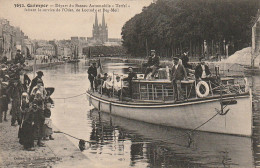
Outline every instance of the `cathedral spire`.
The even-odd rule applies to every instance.
[[[98,22],[97,13],[96,11],[95,18],[95,27],[98,27]]]
[[[105,19],[104,14],[104,10],[103,12],[102,23],[102,27],[106,27]]]

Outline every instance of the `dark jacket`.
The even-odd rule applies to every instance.
[[[189,57],[185,55],[184,54],[181,58],[183,66],[186,68],[188,68]]]
[[[179,64],[176,71],[175,66],[175,65],[173,66],[171,76],[171,80],[173,81],[178,80],[182,80],[187,77],[187,74],[185,69],[183,65]]]
[[[94,79],[97,75],[97,68],[95,67],[90,66],[88,70],[88,78],[90,79]]]
[[[24,120],[24,122],[26,122],[30,124],[32,124],[33,121],[34,123],[34,112],[31,108],[29,111],[25,113]]]
[[[128,75],[128,77],[123,79],[123,81],[129,81],[127,82],[131,83],[133,78],[137,78],[137,74],[134,72],[130,72]]]
[[[195,75],[196,79],[201,78],[203,70],[202,69],[201,65],[197,65],[195,69]],[[205,66],[205,71],[206,75],[210,75],[211,74],[209,70],[209,68],[206,64]]]
[[[29,92],[30,95],[32,90],[37,84],[38,79],[41,79],[41,77],[37,76],[32,80],[30,87]]]
[[[51,116],[51,110],[46,108],[45,110],[44,108],[44,115],[46,118],[50,118]]]
[[[37,124],[43,124],[45,120],[44,112],[42,108],[39,106],[35,109],[31,109],[33,110],[34,118],[34,123]]]
[[[147,67],[148,65],[148,67],[153,65],[153,61],[152,56],[149,56],[148,61],[146,65]]]
[[[18,53],[17,53],[15,57],[14,62],[16,65],[18,63],[23,64],[25,61],[22,54]]]
[[[159,67],[160,63],[159,58],[160,57],[156,56],[152,58],[152,65],[157,66],[155,67]]]

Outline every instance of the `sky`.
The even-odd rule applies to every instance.
[[[31,39],[53,40],[70,39],[71,36],[88,37],[92,37],[92,29],[95,19],[95,11],[82,12],[82,9],[87,10],[96,9],[99,22],[101,24],[103,9],[105,9],[105,17],[108,28],[108,34],[109,38],[121,38],[121,29],[125,22],[136,14],[141,12],[143,7],[151,4],[153,0],[0,0],[0,17],[9,20],[11,25],[20,27],[23,32]],[[39,5],[49,5],[46,7],[42,7],[40,13],[38,10],[39,7],[28,7],[28,6]],[[59,8],[54,5],[68,5],[68,7]],[[28,9],[36,9],[36,11],[24,11]],[[55,12],[50,11],[48,12],[42,10],[55,10]],[[69,9],[73,9],[75,12],[68,12]],[[82,7],[76,7],[76,5],[85,5]],[[57,8],[61,10],[60,12],[56,12]],[[76,8],[80,10],[80,12],[76,12]],[[23,5],[25,7],[19,7],[19,5]],[[69,7],[69,5],[74,5],[74,7]],[[100,7],[100,5],[106,5],[104,7]],[[92,6],[99,5],[96,7]]]

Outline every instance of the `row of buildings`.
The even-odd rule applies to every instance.
[[[20,49],[22,53],[26,56],[30,56],[34,51],[34,47],[32,42],[24,33],[19,27],[12,26],[8,20],[3,18],[0,18],[0,58],[4,57],[5,56],[10,60],[14,58],[17,50]]]
[[[60,58],[67,57],[83,57],[83,48],[91,46],[121,46],[121,39],[113,38],[108,38],[108,28],[105,17],[103,12],[102,22],[100,25],[98,21],[97,12],[95,15],[95,23],[93,24],[92,37],[72,37],[66,40],[53,40],[49,41],[45,40],[33,40],[29,39],[19,27],[15,27],[9,24],[11,23],[6,19],[0,18],[0,59],[6,56],[9,61],[14,58],[17,50],[20,49],[24,56],[29,58],[35,55],[40,57],[44,56]]]

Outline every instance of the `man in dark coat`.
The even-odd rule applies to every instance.
[[[24,63],[24,59],[21,53],[21,50],[18,49],[14,60],[14,63],[17,64],[19,63],[22,64]]]
[[[181,80],[187,79],[187,74],[185,69],[183,65],[179,64],[179,58],[175,57],[172,59],[174,60],[174,64],[172,70],[171,79],[174,89],[174,96],[176,101],[176,99],[178,100],[182,100],[184,99],[183,96],[181,85]]]
[[[97,72],[96,63],[91,63],[93,64],[89,67],[88,72],[88,78],[90,82],[91,88],[94,92],[94,81],[97,75]]]
[[[152,72],[151,77],[154,77],[155,74],[159,68],[160,64],[159,66],[160,62],[158,55],[157,57],[155,50],[151,50],[151,55],[148,60],[147,64],[146,64],[147,66],[144,78],[146,79],[147,75],[151,72],[151,74]]]
[[[44,76],[44,75],[42,71],[38,71],[37,74],[37,76],[32,80],[29,91],[29,93],[30,95],[32,90],[37,84],[38,79],[40,79],[42,80],[42,76]]]
[[[204,58],[200,58],[200,64],[196,66],[195,71],[195,76],[197,80],[204,80],[210,76],[211,74],[211,73],[208,66],[206,65],[205,64],[205,60]]]
[[[6,116],[7,117],[8,104],[10,100],[9,101],[9,96],[7,92],[8,92],[8,82],[1,82],[0,80],[0,88],[1,86],[0,93],[0,123],[2,122],[2,118],[4,114],[4,121],[8,121],[7,120]]]
[[[12,104],[11,115],[12,115],[11,124],[12,126],[16,126],[15,125],[16,120],[20,126],[21,125],[21,121],[22,119],[20,107],[21,101],[22,89],[23,91],[22,86],[19,80],[12,80],[8,92],[10,95],[11,100]]]
[[[133,87],[132,84],[132,80],[137,78],[137,76],[135,72],[134,72],[132,67],[129,67],[128,70],[129,70],[128,77],[123,79],[124,81],[128,81],[129,85],[128,87],[130,99],[131,98],[133,97],[133,93],[132,88]]]
[[[182,56],[181,58],[182,62],[182,63],[185,68],[192,69],[192,65],[191,65],[187,62],[189,62],[188,52],[185,52]]]

